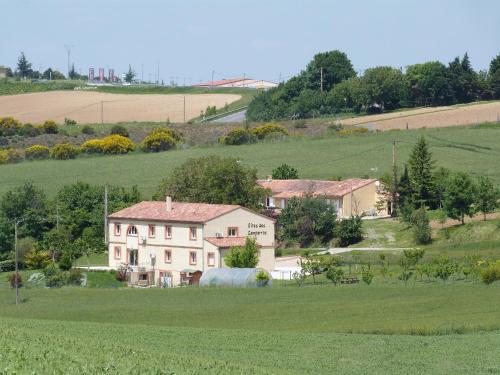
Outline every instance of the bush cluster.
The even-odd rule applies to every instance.
[[[145,152],[156,152],[165,151],[174,148],[180,139],[180,136],[175,133],[172,129],[166,128],[157,128],[152,131],[141,143],[140,148]]]
[[[34,145],[25,149],[25,158],[29,160],[45,159],[49,157],[49,153],[50,153],[49,147],[42,145]]]
[[[85,142],[81,145],[82,152],[89,153],[116,154],[125,154],[134,150],[136,146],[131,140],[123,136],[114,134],[100,139],[92,139]]]
[[[496,262],[487,266],[487,267],[481,270],[481,275],[482,281],[486,284],[490,284],[496,281],[500,280],[500,262]]]
[[[281,125],[277,124],[269,123],[270,124],[265,124],[258,126],[253,129],[252,128],[252,133],[260,140],[264,139],[270,135],[276,134],[289,135],[289,134],[285,127]]]
[[[43,124],[35,126],[29,123],[22,124],[19,120],[17,120],[12,117],[2,117],[0,120],[0,136],[5,136],[5,137],[17,135],[25,137],[33,137],[37,136],[41,134],[55,134],[59,133],[59,127],[54,121],[50,120],[45,121]]]
[[[262,140],[267,138],[288,136],[289,134],[285,127],[281,125],[277,124],[269,123],[270,124],[265,124],[252,129],[239,128],[235,128],[228,132],[225,136],[220,139],[220,143],[223,143],[227,145],[238,145],[245,144],[254,143],[258,140]]]
[[[24,155],[22,151],[21,150],[9,148],[9,149],[0,150],[0,164],[2,164],[15,163],[23,160],[24,159]]]
[[[61,144],[55,145],[55,146],[51,148],[49,154],[51,158],[59,160],[63,160],[74,159],[77,155],[79,153],[79,149],[75,146],[71,144],[67,143],[63,143]]]

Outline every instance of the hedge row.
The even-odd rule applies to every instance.
[[[29,137],[33,137],[42,134],[57,134],[59,131],[59,127],[54,121],[50,120],[45,121],[42,125],[35,125],[28,123],[23,124],[19,121],[11,117],[0,117],[0,136],[10,136],[19,135]]]
[[[252,129],[236,128],[227,133],[227,135],[221,138],[219,142],[229,145],[238,145],[251,143],[255,143],[256,141],[275,136],[288,136],[289,134],[285,127],[281,125],[277,124],[270,123],[258,126]]]

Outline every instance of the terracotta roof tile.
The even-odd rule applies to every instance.
[[[110,215],[109,218],[121,219],[140,220],[168,221],[179,222],[184,222],[203,223],[241,207],[237,205],[210,204],[196,203],[172,202],[172,210],[167,213],[165,201],[143,201],[132,206],[121,210]]]
[[[245,244],[245,237],[206,237],[205,240],[216,246],[220,248],[224,248],[236,246],[244,246]]]
[[[265,188],[270,189],[275,197],[280,198],[302,197],[309,194],[315,196],[341,197],[353,191],[376,181],[376,179],[349,179],[341,181],[313,180],[300,179],[284,180],[279,180],[272,179],[268,180],[258,180],[258,183]]]

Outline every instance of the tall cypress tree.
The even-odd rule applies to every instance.
[[[432,198],[433,184],[432,173],[434,161],[432,159],[432,155],[429,150],[428,145],[424,137],[421,137],[413,149],[408,162],[409,168],[409,177],[413,200],[417,206],[423,206],[429,204]]]

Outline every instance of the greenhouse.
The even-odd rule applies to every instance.
[[[199,285],[203,287],[237,287],[241,288],[248,287],[259,287],[270,286],[272,283],[271,275],[265,270],[258,268],[213,268],[204,272],[200,280]]]

